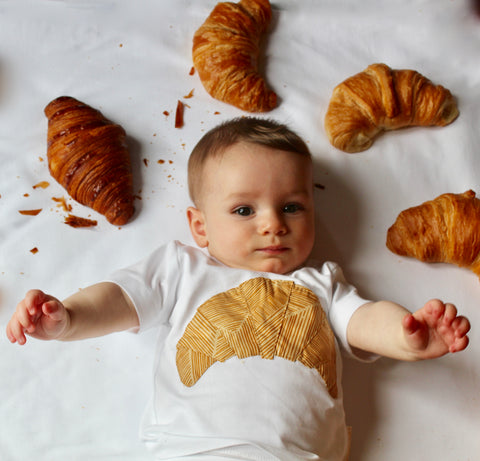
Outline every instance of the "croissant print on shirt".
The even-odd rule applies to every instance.
[[[329,393],[334,399],[337,395],[335,338],[319,301],[312,291],[291,281],[271,280],[259,277],[247,281],[232,289],[214,296],[200,306],[177,345],[176,364],[182,383],[189,387],[193,386],[210,367],[217,362],[223,362],[235,356],[241,359],[252,356],[260,356],[265,359],[272,359],[276,356],[292,361],[297,361],[310,368],[317,370],[325,382]]]

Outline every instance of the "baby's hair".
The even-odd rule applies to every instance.
[[[311,153],[302,138],[285,125],[269,119],[253,117],[238,117],[222,123],[206,133],[195,146],[188,161],[188,186],[191,200],[195,203],[198,198],[201,181],[202,171],[207,159],[220,157],[228,147],[240,142],[248,142],[284,151],[303,155],[311,158]]]

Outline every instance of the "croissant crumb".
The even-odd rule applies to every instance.
[[[45,109],[48,122],[47,154],[50,173],[67,191],[72,198],[104,215],[111,224],[118,225],[126,224],[134,214],[133,197],[133,185],[131,165],[126,142],[126,133],[120,125],[113,123],[104,117],[101,112],[71,97],[63,96],[50,102]]]
[[[65,218],[65,224],[70,225],[70,226],[75,228],[88,227],[94,227],[98,224],[96,220],[92,220],[87,218],[78,217],[78,216],[72,214],[68,214]]]
[[[178,99],[177,104],[175,118],[175,128],[182,128],[184,124],[184,104],[179,100]]]
[[[444,126],[454,121],[459,114],[455,99],[449,90],[440,85],[436,85],[415,70],[394,70],[380,63],[370,65],[363,71],[345,80],[334,89],[325,118],[325,130],[330,142],[334,147],[349,153],[359,152],[368,149],[381,132],[411,126]]]
[[[18,210],[20,214],[27,216],[35,216],[39,214],[42,210],[43,209],[33,209],[29,210]]]
[[[386,244],[390,251],[401,256],[413,257],[421,261],[430,263],[441,262],[453,264],[470,270],[480,277],[480,201],[473,190],[469,190],[461,194],[447,193],[439,196],[433,200],[425,202],[420,205],[402,211],[398,216],[394,224],[388,229]]]
[[[201,27],[194,33],[192,53],[194,66],[205,89],[214,98],[249,112],[264,112],[272,110],[277,104],[277,95],[268,88],[264,78],[258,73],[259,46],[261,38],[268,28],[272,15],[271,6],[268,0],[242,0],[238,3],[226,2],[218,3]]]

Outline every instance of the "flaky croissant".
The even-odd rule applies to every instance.
[[[50,102],[44,110],[48,120],[47,153],[50,173],[67,191],[72,198],[104,215],[111,224],[118,225],[126,224],[134,213],[132,172],[129,154],[126,143],[126,133],[120,125],[112,123],[97,110],[71,97],[63,96]]]
[[[469,190],[461,194],[455,194],[449,193],[441,195],[435,199],[405,210],[400,213],[395,222],[388,230],[386,246],[393,252],[399,255],[413,257],[425,262],[442,262],[454,264],[471,270],[480,277],[480,200],[476,198],[474,191]]]
[[[330,142],[334,147],[349,153],[359,152],[369,148],[378,134],[385,130],[392,130],[410,126],[444,126],[452,122],[459,115],[455,99],[449,91],[440,85],[436,85],[415,70],[393,70],[384,64],[372,64],[363,71],[345,80],[334,89],[325,118],[325,129]]]
[[[194,66],[205,89],[214,98],[249,112],[264,112],[272,110],[277,105],[277,96],[273,91],[269,90],[264,79],[258,72],[259,43],[271,20],[271,7],[268,0],[242,0],[238,3],[224,2],[218,3],[201,27],[194,33],[192,53]]]

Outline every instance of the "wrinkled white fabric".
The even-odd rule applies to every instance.
[[[184,214],[188,204],[186,165],[190,151],[203,133],[224,119],[247,114],[208,97],[196,74],[190,76],[192,34],[213,8],[217,0],[0,0],[0,331],[4,331],[13,310],[28,289],[41,288],[61,299],[150,254],[157,246],[175,239],[191,242]],[[266,116],[287,123],[307,141],[315,160],[315,181],[324,188],[317,188],[317,242],[314,259],[338,261],[348,279],[366,298],[398,301],[413,311],[433,296],[455,303],[475,327],[480,321],[478,278],[467,271],[444,265],[427,265],[391,254],[385,247],[386,231],[400,211],[446,192],[479,191],[480,111],[480,18],[475,11],[476,0],[363,0],[274,0],[272,26],[262,48],[261,67],[281,104]],[[151,367],[156,337],[153,330],[137,336],[125,333],[72,343],[30,341],[25,347],[13,346],[0,334],[0,459],[7,461],[143,461],[150,458],[137,434],[138,424],[151,391]],[[478,397],[480,342],[474,326],[468,351],[435,361],[411,364],[381,360],[372,365],[344,360],[344,394],[347,423],[353,426],[352,461],[411,460],[413,445],[417,459],[468,459],[480,452],[480,439],[476,435],[480,405]],[[67,199],[73,214],[98,220],[96,228],[74,229],[63,223],[66,213],[52,198],[67,197],[65,190],[50,177],[46,159],[47,122],[42,109],[60,95],[71,95],[97,108],[126,130],[133,163],[136,213],[132,222],[118,230],[95,212]],[[445,128],[413,128],[383,134],[366,153],[348,155],[330,146],[322,125],[332,90],[338,83],[375,62],[384,62],[394,68],[413,68],[456,95],[461,116]],[[186,103],[183,129],[173,127],[178,99]],[[37,216],[23,216],[18,210],[43,209]],[[32,187],[42,181],[51,183],[46,189]]]

